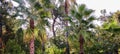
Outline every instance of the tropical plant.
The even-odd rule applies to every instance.
[[[82,54],[84,53],[84,46],[85,42],[89,41],[86,39],[90,37],[91,36],[87,34],[89,34],[89,29],[95,28],[94,27],[92,23],[92,22],[95,18],[95,17],[91,15],[94,11],[95,10],[89,9],[88,10],[84,4],[80,4],[82,5],[77,5],[77,8],[74,6],[75,9],[72,9],[70,18],[71,20],[70,21],[71,27],[71,31],[74,33],[72,35],[77,37],[77,41],[79,38],[79,45],[80,43],[79,49],[80,47],[79,51],[80,49],[79,53]]]

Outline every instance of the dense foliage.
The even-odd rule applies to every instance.
[[[34,39],[34,49],[35,49],[34,53],[37,54],[118,54],[120,50],[120,27],[119,22],[120,24],[120,11],[116,11],[116,12],[108,16],[105,16],[103,12],[105,12],[105,10],[102,12],[103,16],[98,18],[93,15],[94,10],[90,9],[87,8],[85,4],[78,4],[77,5],[76,0],[58,0],[56,3],[56,0],[0,0],[0,54],[30,54],[30,48],[31,39]],[[103,24],[101,26],[97,26],[94,23],[95,20],[100,21],[102,21]],[[18,3],[16,4],[12,3],[14,2]],[[98,20],[100,19],[105,19],[103,20]],[[31,21],[32,18],[32,23]]]

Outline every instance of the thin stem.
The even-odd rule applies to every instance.
[[[56,37],[55,29],[54,29],[57,17],[56,16],[53,20],[52,28],[53,36]]]

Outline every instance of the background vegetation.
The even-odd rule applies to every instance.
[[[33,46],[32,50],[34,53],[35,54],[119,54],[120,48],[120,24],[119,26],[120,20],[120,11],[117,11],[113,13],[110,14],[112,15],[106,15],[106,10],[101,10],[101,14],[103,14],[99,17],[95,17],[94,14],[93,16],[94,10],[87,8],[85,4],[77,4],[75,0],[58,0],[56,3],[56,0],[8,0],[0,0],[0,54],[32,54],[30,53],[31,49],[30,46]],[[99,26],[93,21],[101,21],[102,26]],[[18,3],[18,5],[13,3],[14,2]],[[31,43],[35,45],[30,45]],[[31,40],[34,40],[32,43]]]

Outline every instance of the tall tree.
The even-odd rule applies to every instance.
[[[9,14],[9,10],[10,11],[14,10],[11,8],[14,7],[10,1],[2,0],[0,2],[1,3],[0,6],[0,49],[1,49],[0,52],[2,54],[2,51],[1,50],[3,50],[3,44],[4,44],[6,43],[2,43],[5,41],[3,33],[2,29],[3,31],[3,28],[1,27],[5,26],[6,28],[7,33],[8,31],[7,27],[8,28],[13,29],[9,27],[11,26],[7,26],[8,21],[7,23],[6,21],[8,17],[6,16],[8,16],[12,17],[13,16]],[[6,37],[6,39],[7,39],[7,38]]]
[[[73,27],[72,31],[73,30],[76,36],[77,35],[79,37],[79,41],[80,47],[79,46],[80,49],[79,54],[84,54],[85,53],[84,50],[85,38],[85,34],[83,33],[88,32],[86,31],[90,28],[93,28],[93,24],[91,23],[94,19],[94,16],[90,15],[93,13],[93,10],[89,9],[88,10],[84,4],[79,5],[81,6],[77,5],[78,9],[76,9],[76,7],[74,7],[75,9],[74,8],[71,12],[72,16],[71,19],[75,19],[76,20],[72,20],[71,26],[73,26]],[[75,28],[74,29],[74,27],[75,27]]]
[[[68,40],[68,28],[67,30],[68,26],[68,21],[65,21],[66,31],[66,54],[70,54],[70,50]],[[69,4],[69,0],[65,0],[65,12],[67,16],[68,14]]]

